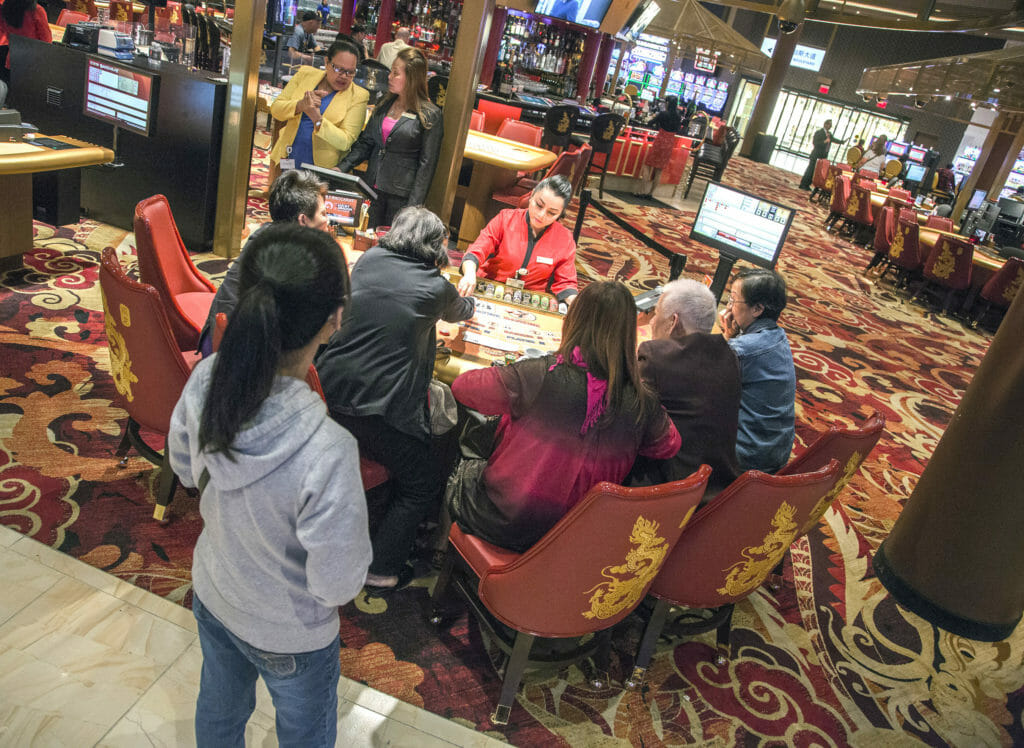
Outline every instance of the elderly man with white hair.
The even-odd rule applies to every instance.
[[[737,357],[722,335],[712,333],[716,315],[716,305],[712,293],[696,280],[676,280],[665,286],[650,321],[653,339],[639,345],[638,356],[641,376],[656,392],[682,437],[682,447],[674,458],[664,461],[639,458],[626,482],[631,485],[649,485],[684,478],[706,462],[713,470],[703,504],[716,495],[739,475],[735,449],[741,393],[740,369]]]

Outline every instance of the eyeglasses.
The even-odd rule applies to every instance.
[[[358,72],[354,69],[349,69],[338,67],[331,63],[328,63],[328,68],[332,70],[337,74],[346,77],[352,77]]]
[[[747,302],[741,299],[737,299],[731,296],[727,299],[727,306],[733,306],[742,304],[743,305],[747,305]]]

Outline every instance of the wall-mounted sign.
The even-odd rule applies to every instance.
[[[797,44],[791,60],[791,66],[797,67],[814,71],[819,72],[827,50]],[[762,42],[761,50],[764,54],[770,57],[772,56],[776,43],[775,39],[765,37]]]
[[[697,47],[695,56],[694,69],[705,72],[714,73],[717,67],[718,52],[714,52],[708,48]]]

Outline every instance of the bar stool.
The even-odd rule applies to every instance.
[[[559,105],[549,109],[545,115],[544,124],[544,133],[541,142],[541,146],[557,153],[557,149],[561,149],[569,146],[576,119],[579,114],[579,108],[574,105]]]
[[[600,174],[599,187],[599,197],[603,200],[603,189],[605,179],[616,141],[626,122],[624,118],[616,114],[609,113],[600,115],[594,119],[591,127],[590,144],[593,149],[585,169],[585,175]],[[603,154],[602,164],[598,166],[594,163],[598,154]]]

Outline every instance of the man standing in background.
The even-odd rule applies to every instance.
[[[823,127],[816,131],[812,137],[813,147],[808,166],[799,185],[801,190],[810,190],[815,169],[818,159],[827,158],[832,144],[840,144],[846,141],[836,138],[831,132],[832,120],[828,119],[823,123]]]

